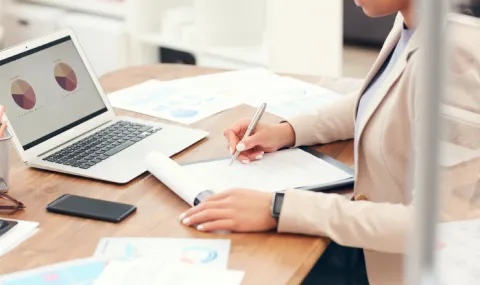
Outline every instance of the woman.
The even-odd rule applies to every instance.
[[[271,194],[253,190],[235,189],[218,194],[180,216],[184,225],[196,227],[199,231],[229,230],[239,232],[260,232],[275,229],[279,232],[324,236],[343,246],[363,249],[369,284],[403,284],[403,257],[406,247],[407,233],[411,223],[411,192],[406,182],[413,151],[412,144],[413,122],[417,119],[416,96],[414,89],[414,75],[419,39],[414,18],[414,0],[354,0],[368,16],[375,17],[398,13],[395,24],[367,78],[360,92],[346,96],[327,107],[321,108],[313,115],[305,115],[277,125],[260,124],[252,136],[239,143],[249,122],[242,121],[225,131],[230,151],[243,151],[238,159],[244,163],[249,163],[262,158],[264,152],[273,152],[283,147],[320,144],[355,138],[355,162],[356,178],[354,202],[337,195],[291,190],[285,190],[282,203],[274,206],[281,208],[278,220],[272,217],[271,209],[274,198]],[[275,197],[283,197],[280,192]]]

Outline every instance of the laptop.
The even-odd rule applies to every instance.
[[[480,51],[478,48],[480,45],[480,19],[470,16],[458,14],[450,14],[448,20],[448,27],[450,30],[448,36],[452,51],[457,60],[455,65],[451,65],[448,90],[442,110],[444,118],[444,125],[446,132],[446,136],[442,143],[442,165],[447,167],[459,165],[480,158],[480,85],[477,80],[480,76]]]
[[[9,131],[16,149],[23,162],[32,167],[57,172],[122,184],[130,181],[146,171],[144,159],[149,152],[156,151],[171,156],[200,141],[208,135],[206,131],[125,117],[116,116],[113,109],[86,59],[77,39],[71,30],[65,30],[11,48],[0,52],[0,103],[6,106],[6,118],[9,123]]]

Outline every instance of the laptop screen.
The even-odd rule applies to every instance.
[[[24,149],[27,150],[93,118],[108,111],[89,73],[70,36],[0,61],[0,105],[5,105],[10,125],[15,132]]]

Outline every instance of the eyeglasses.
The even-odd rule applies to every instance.
[[[26,206],[21,202],[8,195],[5,193],[0,192],[0,199],[6,200],[10,205],[2,205],[2,203],[0,203],[0,214],[4,213],[5,214],[12,214],[20,210],[22,210],[26,208]]]

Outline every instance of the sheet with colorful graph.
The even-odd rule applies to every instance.
[[[218,88],[214,90],[208,90],[200,88],[191,89],[189,84],[183,87],[177,84],[160,82],[155,80],[151,80],[143,83],[114,93],[109,96],[109,100],[114,107],[160,118],[167,120],[184,124],[190,124],[211,116],[215,114],[237,106],[242,103],[235,98],[218,95],[224,92]]]
[[[265,69],[259,68],[199,76],[163,82],[155,80],[150,80],[135,86],[110,94],[109,99],[112,106],[123,109],[164,119],[185,124],[190,124],[215,114],[237,106],[243,104],[259,107],[263,102],[267,103],[267,113],[274,107],[275,114],[284,117],[292,114],[288,107],[290,102],[296,102],[294,114],[302,113],[304,109],[313,108],[330,100],[340,97],[340,95],[321,87],[288,77],[279,76]],[[308,100],[313,96],[319,97],[320,100]]]
[[[102,259],[83,259],[53,265],[6,275],[0,276],[0,284],[3,285],[93,285],[95,281],[105,269],[108,262]]]
[[[230,240],[218,239],[187,239],[153,238],[103,238],[99,243],[95,252],[94,256],[99,258],[118,259],[125,259],[129,260],[148,257],[154,257],[163,260],[188,264],[213,266],[226,269],[228,264],[230,249]]]

